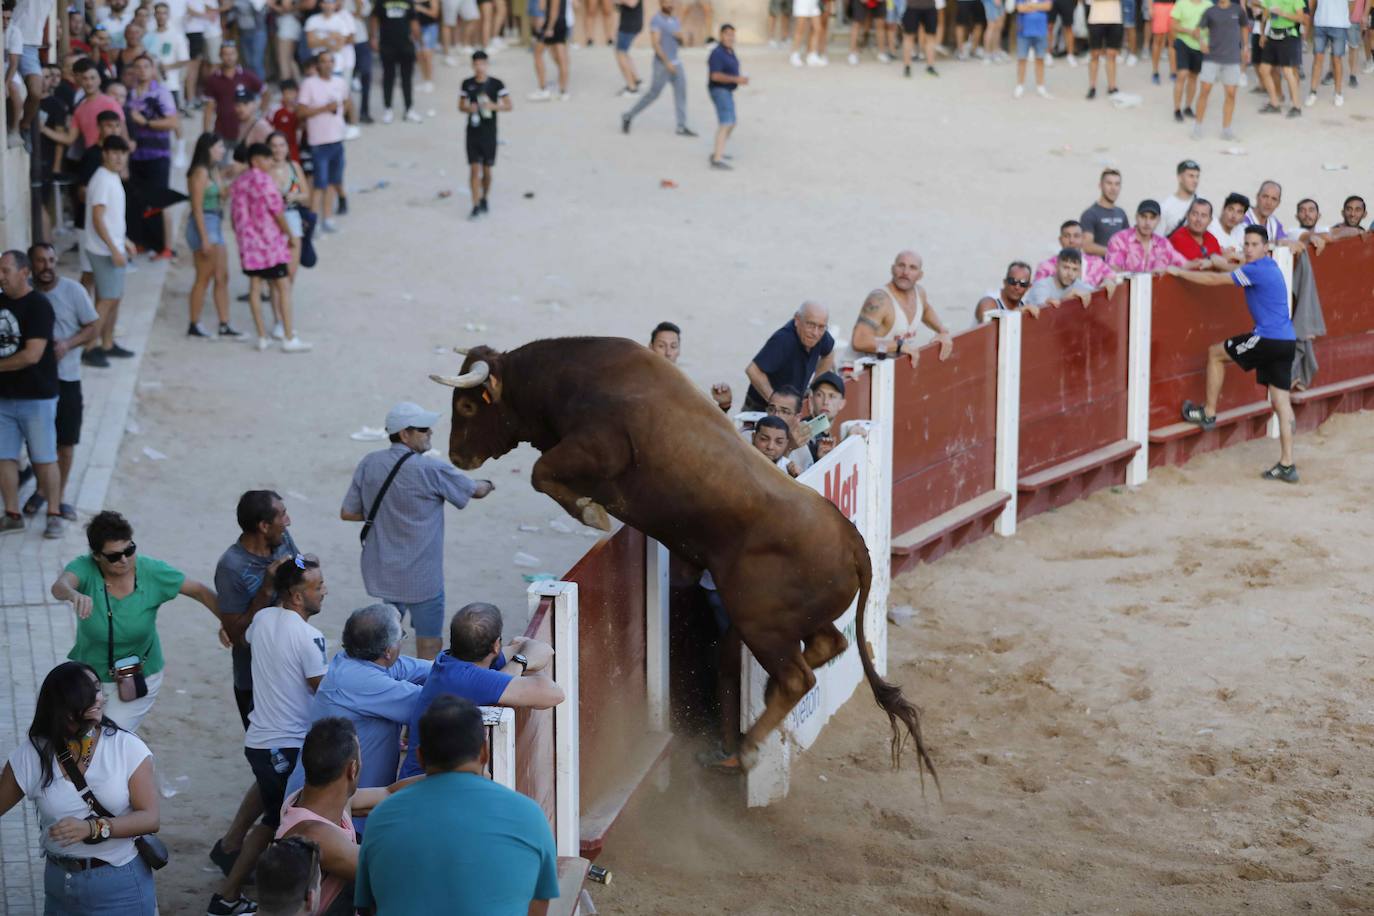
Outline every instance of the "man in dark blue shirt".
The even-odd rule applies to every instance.
[[[800,391],[807,391],[814,375],[832,370],[834,366],[834,339],[828,331],[828,309],[814,302],[805,302],[795,313],[793,320],[773,333],[745,370],[750,384],[743,408],[748,411],[764,411],[775,388],[788,385]]]
[[[448,694],[460,697],[480,706],[500,706],[545,709],[558,705],[565,699],[562,688],[542,672],[553,658],[552,647],[537,640],[518,637],[502,649],[502,616],[494,605],[479,602],[467,605],[456,612],[450,625],[450,648],[436,658],[411,714],[409,731],[410,743],[400,771],[404,779],[424,771],[416,752],[419,746],[420,719],[438,697]]]
[[[1229,274],[1192,271],[1171,267],[1168,272],[1186,281],[1204,285],[1236,285],[1243,289],[1247,307],[1255,323],[1253,332],[1238,335],[1210,347],[1207,371],[1206,400],[1202,406],[1184,400],[1182,415],[1185,421],[1195,423],[1205,430],[1215,427],[1217,403],[1223,383],[1227,358],[1231,359],[1246,371],[1255,371],[1258,382],[1268,388],[1269,399],[1278,415],[1281,449],[1280,461],[1261,475],[1265,479],[1296,483],[1299,479],[1292,455],[1294,417],[1290,399],[1291,378],[1296,346],[1296,337],[1289,310],[1289,290],[1281,271],[1268,252],[1269,234],[1263,225],[1252,225],[1245,228],[1244,243],[1245,264]]]
[[[739,86],[748,84],[749,78],[740,74],[739,63],[734,51],[735,39],[735,29],[731,24],[724,24],[720,31],[720,40],[708,58],[708,92],[718,116],[718,127],[710,163],[713,169],[727,170],[731,168],[725,160],[724,150],[728,138],[736,122],[734,103],[734,91]]]

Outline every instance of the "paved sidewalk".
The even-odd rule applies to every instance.
[[[84,523],[103,507],[134,397],[141,359],[159,305],[168,268],[166,263],[139,259],[136,271],[129,275],[118,328],[120,341],[136,353],[134,359],[112,360],[110,369],[83,368],[84,415],[81,441],[76,450],[66,496],[77,508],[81,522],[68,524],[65,539],[50,541],[42,539],[43,514],[31,519],[25,532],[0,537],[0,617],[3,621],[4,648],[0,652],[0,751],[7,758],[25,737],[32,718],[37,691],[45,674],[66,656],[74,641],[74,617],[69,605],[53,601],[48,589],[67,562],[84,550]],[[0,911],[10,916],[35,916],[43,911],[43,858],[38,854],[39,830],[35,806],[27,801],[0,819],[0,884],[4,885]],[[33,490],[33,482],[21,489],[21,502]],[[68,258],[62,265],[63,275],[72,275]]]

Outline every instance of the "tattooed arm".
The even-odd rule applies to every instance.
[[[881,336],[891,330],[894,320],[892,301],[883,289],[875,289],[868,294],[863,303],[851,336],[851,345],[857,352],[873,354],[883,353],[892,354],[897,348],[897,340]]]

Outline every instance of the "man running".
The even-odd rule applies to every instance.
[[[1288,290],[1280,269],[1268,253],[1269,236],[1263,226],[1252,225],[1245,228],[1244,248],[1245,264],[1228,274],[1186,270],[1173,266],[1167,272],[1186,281],[1202,285],[1237,285],[1243,289],[1247,307],[1256,324],[1254,330],[1211,346],[1208,352],[1205,404],[1201,405],[1185,400],[1182,407],[1182,418],[1206,430],[1215,427],[1217,405],[1224,379],[1228,357],[1246,371],[1255,371],[1258,383],[1268,387],[1269,399],[1278,415],[1281,450],[1279,462],[1261,474],[1264,479],[1298,483],[1299,477],[1293,458],[1293,414],[1290,397],[1292,367],[1296,348],[1296,336],[1288,308]]]
[[[512,111],[512,104],[509,92],[502,81],[488,75],[488,54],[480,49],[472,54],[473,75],[462,82],[458,105],[459,111],[467,115],[466,148],[470,172],[471,197],[473,204],[469,219],[475,219],[488,212],[488,198],[497,151],[497,111]]]
[[[674,0],[660,0],[661,12],[653,17],[650,24],[651,41],[654,53],[651,88],[628,112],[621,116],[622,131],[628,135],[634,117],[654,102],[670,81],[673,85],[674,103],[677,135],[687,137],[698,136],[687,126],[686,79],[678,52],[680,41],[681,25],[674,13]]]

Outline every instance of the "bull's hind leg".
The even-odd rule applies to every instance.
[[[815,684],[815,676],[796,643],[789,642],[778,646],[766,646],[750,645],[751,651],[770,677],[765,693],[765,709],[740,742],[738,755],[741,763],[747,770],[757,762],[759,747],[765,738],[781,725],[787,715]]]
[[[535,489],[550,496],[571,516],[587,526],[610,531],[610,520],[606,509],[584,493],[587,489],[619,476],[624,470],[628,457],[623,448],[611,443],[584,439],[567,438],[547,451],[536,461],[532,470],[531,481]]]
[[[803,657],[806,664],[814,671],[843,653],[848,648],[848,640],[832,623],[828,623],[805,639]]]

